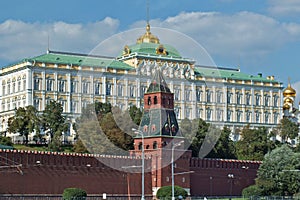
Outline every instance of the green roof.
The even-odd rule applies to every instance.
[[[138,53],[154,55],[158,55],[156,52],[156,49],[161,45],[164,47],[167,53],[167,55],[158,54],[162,56],[169,57],[175,57],[182,58],[179,52],[173,47],[169,45],[165,45],[153,43],[139,43],[141,44],[136,44],[128,46],[129,50],[130,48],[130,53]],[[122,56],[123,52],[122,53],[118,56]]]
[[[60,52],[54,52],[50,51],[49,53],[45,54],[35,57],[22,60],[24,61],[48,63],[59,64],[65,64],[82,66],[101,67],[105,67],[117,69],[119,69],[130,70],[134,68],[123,62],[115,60],[114,58],[108,57],[103,57],[91,55],[83,54],[70,53]]]
[[[260,75],[251,75],[243,73],[236,69],[232,69],[228,68],[229,69],[224,68],[212,67],[204,67],[199,66],[195,67],[195,74],[198,76],[206,77],[223,78],[233,79],[240,80],[250,80],[254,81],[271,82],[278,82],[278,81],[265,78]]]

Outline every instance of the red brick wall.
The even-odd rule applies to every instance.
[[[225,159],[204,159],[192,158],[190,162],[190,170],[195,171],[191,175],[191,194],[194,196],[225,196],[234,195],[238,196],[242,194],[242,190],[246,187],[255,183],[256,174],[258,169],[261,162],[251,161],[223,160]],[[232,179],[227,175],[231,174]]]
[[[64,154],[37,152],[17,151],[8,151],[0,150],[0,161],[1,165],[0,172],[0,194],[62,194],[64,189],[68,187],[78,187],[86,190],[88,194],[100,194],[104,193],[111,194],[141,194],[141,174],[133,171],[138,169],[132,169],[127,172],[121,171],[107,166],[102,163],[108,163],[120,169],[123,166],[135,166],[140,165],[141,159],[133,159],[129,157],[99,156],[93,156],[85,154]],[[151,184],[145,184],[145,194],[152,194],[152,188]],[[145,173],[145,183],[151,183],[151,173]],[[22,164],[19,171],[14,165]]]
[[[71,187],[78,187],[86,190],[88,194],[96,194],[101,195],[101,193],[127,195],[129,192],[132,196],[141,194],[141,173],[137,173],[140,169],[128,168],[128,172],[124,172],[123,166],[137,166],[141,165],[141,159],[137,158],[120,156],[106,156],[82,154],[73,154],[18,151],[0,150],[0,194],[62,194],[64,188]],[[194,171],[194,173],[186,174],[185,183],[180,183],[184,187],[190,186],[192,196],[241,195],[242,189],[254,183],[260,162],[250,161],[243,161],[216,159],[205,159],[193,158],[186,160],[184,154],[182,158],[175,162],[178,166],[174,172],[187,171]],[[145,194],[152,195],[152,181],[151,172],[145,172]],[[161,176],[170,176],[171,167],[166,165]],[[145,161],[145,166],[151,166],[151,159],[147,158]],[[180,175],[175,180],[176,185],[183,180]],[[170,185],[170,181],[165,183],[164,177],[160,177],[163,184]],[[234,178],[229,178],[227,174],[233,174]],[[19,171],[17,168],[19,164],[23,164]],[[115,167],[108,167],[113,165]],[[108,164],[108,166],[102,163]]]

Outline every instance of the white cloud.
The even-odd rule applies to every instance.
[[[85,24],[69,24],[61,21],[50,23],[27,23],[22,21],[8,20],[0,24],[0,60],[10,62],[40,54],[46,52],[48,44],[48,37],[49,35],[50,49],[55,50],[87,53],[92,49],[100,42],[116,32],[119,26],[119,21],[108,17],[101,21]]]
[[[289,42],[299,40],[300,34],[300,24],[292,23],[283,23],[278,21],[273,18],[263,15],[250,12],[240,12],[232,15],[215,12],[195,12],[185,13],[185,12],[176,16],[167,18],[166,20],[155,20],[151,21],[151,25],[154,26],[164,27],[176,30],[186,34],[200,43],[213,55],[215,55],[232,58],[244,57],[245,56],[255,58],[258,56],[264,56],[269,53],[277,50]],[[141,22],[137,22],[131,26],[134,27],[141,26]]]
[[[268,1],[270,6],[268,10],[273,14],[278,15],[295,15],[300,13],[300,1],[298,0],[270,0]]]

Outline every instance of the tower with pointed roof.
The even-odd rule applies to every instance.
[[[172,176],[171,171],[171,163],[175,156],[176,158],[174,162],[178,168],[176,172],[189,172],[189,160],[191,157],[191,151],[184,151],[184,144],[175,148],[174,145],[184,142],[184,138],[181,134],[174,110],[174,95],[169,88],[160,69],[156,69],[152,80],[144,96],[144,110],[139,129],[139,134],[134,140],[134,149],[131,154],[140,155],[142,150],[142,144],[144,148],[145,154],[152,157],[151,167],[152,165],[152,185],[153,195],[155,195],[158,189],[163,186],[171,185],[171,180]],[[175,185],[178,185],[184,188],[189,192],[190,188],[190,174],[186,174],[174,178]],[[172,147],[173,149],[173,155],[172,152]]]

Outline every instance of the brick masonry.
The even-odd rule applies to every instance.
[[[125,195],[137,195],[141,194],[141,174],[138,169],[130,168],[125,166],[141,166],[141,157],[123,156],[93,155],[89,154],[23,151],[15,150],[0,150],[0,194],[62,194],[64,189],[70,187],[78,187],[86,190],[88,194],[94,194],[98,195],[103,193]],[[240,195],[243,188],[254,183],[260,162],[213,159],[204,159],[192,158],[187,161],[186,158],[178,161],[186,169],[193,171],[185,181],[184,187],[190,187],[191,195],[196,196],[221,195]],[[152,195],[153,181],[153,175],[155,170],[148,170],[145,174],[145,194]],[[175,178],[175,185],[183,185],[179,176]],[[151,166],[152,159],[148,157],[145,160],[146,166]],[[165,185],[171,185],[171,180],[161,182]],[[166,166],[164,170],[170,170],[170,166]],[[228,177],[229,174],[233,174],[232,178]]]

